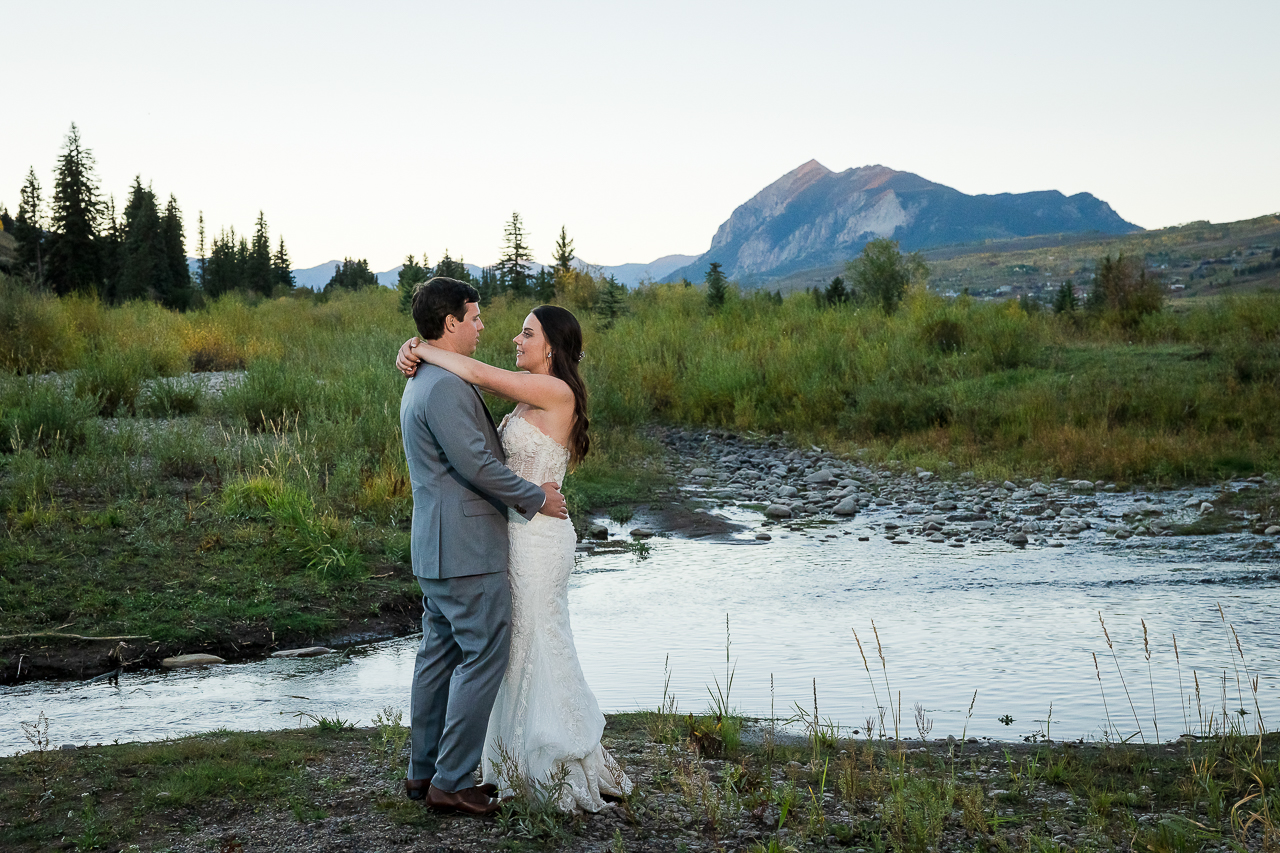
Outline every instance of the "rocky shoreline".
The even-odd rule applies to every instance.
[[[966,471],[935,472],[892,463],[882,468],[851,454],[838,455],[814,446],[804,449],[789,447],[780,438],[743,436],[721,430],[670,430],[661,434],[680,499],[711,506],[734,505],[763,512],[765,519],[756,538],[769,539],[768,526],[863,516],[885,538],[898,544],[920,539],[952,547],[995,540],[1017,546],[1064,547],[1078,541],[1120,545],[1133,538],[1209,535],[1195,525],[1214,515],[1214,528],[1231,535],[1233,550],[1244,559],[1279,560],[1280,520],[1249,509],[1249,499],[1280,491],[1280,480],[1273,474],[1228,480],[1216,487],[1123,488],[1112,482],[1059,478],[1054,480],[985,481]],[[635,529],[632,534],[643,537],[656,531],[652,527]],[[595,535],[608,530],[597,524]],[[681,536],[679,528],[666,531]]]

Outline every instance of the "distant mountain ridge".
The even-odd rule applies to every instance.
[[[719,262],[729,278],[748,284],[761,283],[799,270],[837,263],[855,257],[869,240],[884,236],[897,240],[904,251],[949,244],[1045,234],[1096,231],[1111,235],[1143,230],[1121,218],[1107,203],[1086,192],[1068,197],[1055,190],[1014,194],[969,195],[910,173],[875,165],[833,172],[813,159],[781,177],[739,207],[717,230],[709,250],[692,263],[671,272],[665,280],[689,279],[700,282],[711,262]]]
[[[660,280],[675,270],[688,264],[698,257],[693,255],[667,255],[646,264],[632,263],[610,266],[596,266],[575,258],[575,265],[606,276],[612,275],[621,283],[631,289],[645,280]],[[321,291],[333,276],[335,268],[341,265],[341,261],[335,259],[310,268],[292,270],[296,285]],[[375,274],[380,284],[393,288],[397,286],[399,274],[404,265],[398,265],[392,269]],[[479,279],[482,267],[467,263],[466,268]],[[535,274],[543,265],[535,262],[530,267]],[[199,263],[192,259],[188,259],[193,265]]]

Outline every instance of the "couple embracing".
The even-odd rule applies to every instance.
[[[415,290],[411,312],[422,340],[411,339],[402,347],[396,364],[409,379],[402,398],[401,423],[413,494],[411,565],[424,594],[423,637],[415,663],[410,710],[411,752],[406,791],[432,807],[482,815],[497,810],[501,798],[532,787],[564,810],[600,811],[605,796],[624,797],[633,785],[600,743],[605,720],[582,674],[570,628],[566,591],[577,540],[559,489],[568,465],[580,461],[589,449],[585,386],[578,372],[583,337],[576,317],[561,307],[543,305],[530,312],[516,338],[516,371],[502,370],[472,358],[482,328],[478,292],[467,283],[436,277]],[[496,428],[477,388],[518,403]],[[478,786],[473,775],[478,764],[483,776]]]

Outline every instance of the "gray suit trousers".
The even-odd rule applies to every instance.
[[[479,764],[489,715],[508,662],[512,599],[506,572],[439,579],[417,578],[424,594],[423,637],[416,659],[410,710],[411,736],[409,779],[429,779],[436,788],[450,792],[473,786],[472,773]]]

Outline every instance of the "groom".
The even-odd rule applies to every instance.
[[[507,506],[528,520],[538,513],[565,519],[565,501],[554,482],[538,486],[510,472],[491,417],[475,387],[439,367],[422,364],[411,376],[402,396],[401,427],[413,494],[411,565],[424,594],[423,638],[416,658],[410,708],[411,754],[405,790],[431,807],[485,815],[499,808],[491,792],[474,786],[472,774],[479,763],[490,712],[508,661],[511,612],[508,578]],[[462,282],[438,276],[415,290],[411,311],[420,336],[432,344],[467,356],[474,354],[481,329],[477,290]]]

